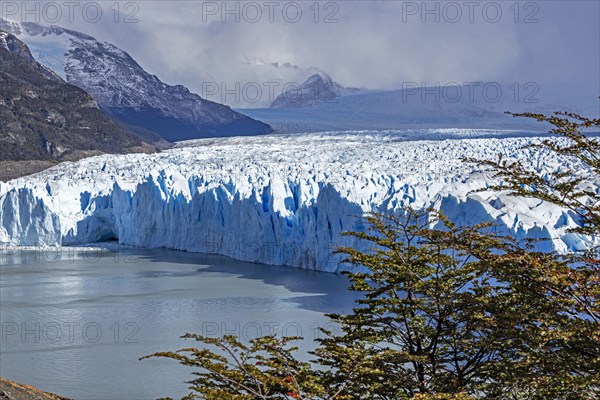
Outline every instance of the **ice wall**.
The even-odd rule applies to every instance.
[[[352,136],[316,135],[293,142],[287,137],[250,138],[195,142],[184,147],[153,155],[102,156],[58,166],[41,174],[12,181],[0,190],[0,242],[10,245],[71,245],[114,240],[126,245],[155,248],[161,247],[226,255],[241,260],[338,272],[340,256],[331,252],[340,245],[360,246],[356,239],[342,236],[343,231],[364,230],[364,221],[359,217],[370,211],[400,213],[406,206],[439,208],[457,224],[467,225],[487,221],[496,223],[499,229],[519,237],[536,237],[549,239],[538,246],[563,251],[585,248],[591,239],[567,233],[567,229],[576,225],[574,215],[555,206],[528,199],[519,199],[492,192],[473,192],[489,183],[489,178],[475,167],[458,161],[465,155],[489,155],[506,148],[515,157],[523,157],[521,148],[526,139],[485,139],[430,142],[399,142],[391,135]],[[549,169],[556,161],[545,155],[536,163]]]

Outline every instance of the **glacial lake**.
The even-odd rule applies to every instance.
[[[0,376],[75,399],[106,400],[125,399],[154,399],[166,396],[179,398],[189,393],[185,381],[191,379],[192,368],[180,366],[175,360],[155,359],[139,361],[140,357],[159,351],[173,351],[196,343],[179,337],[187,332],[216,337],[231,333],[250,340],[260,334],[297,335],[307,338],[299,345],[304,353],[312,348],[319,327],[335,328],[324,314],[348,312],[357,295],[347,291],[348,279],[339,275],[236,261],[225,257],[167,250],[102,250],[86,251],[64,248],[51,251],[19,251],[3,249],[0,255],[0,319],[2,331],[0,346]]]

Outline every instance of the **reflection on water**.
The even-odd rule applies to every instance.
[[[0,318],[2,333],[0,352],[0,376],[78,399],[151,399],[163,396],[184,396],[187,392],[184,381],[190,379],[189,370],[169,360],[138,361],[139,357],[158,351],[174,350],[187,345],[179,336],[187,332],[201,333],[210,336],[233,334],[246,338],[269,334],[304,336],[307,340],[301,346],[305,350],[310,348],[319,328],[329,323],[323,313],[348,311],[352,307],[353,295],[346,291],[347,278],[337,275],[240,262],[223,257],[164,250],[139,250],[82,252],[71,249],[49,252],[3,252],[0,256]]]

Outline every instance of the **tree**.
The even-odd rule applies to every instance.
[[[534,198],[558,205],[574,212],[579,218],[579,227],[572,231],[596,236],[600,229],[600,192],[589,184],[597,181],[600,177],[600,141],[597,136],[585,134],[586,129],[600,129],[600,118],[592,119],[574,113],[564,112],[557,112],[550,116],[533,113],[507,114],[517,117],[533,118],[541,122],[548,122],[554,127],[548,132],[556,137],[543,140],[541,143],[534,142],[525,147],[533,149],[549,151],[571,162],[546,175],[527,167],[520,161],[509,163],[500,154],[498,160],[481,160],[470,158],[465,161],[488,167],[494,172],[496,177],[502,179],[503,183],[490,188],[501,191],[508,190],[514,196]]]
[[[189,334],[184,337],[215,347],[216,351],[191,348],[175,353],[158,353],[151,356],[172,358],[197,369],[190,389],[208,399],[416,399],[420,400],[513,399],[594,399],[600,396],[600,264],[596,253],[588,252],[563,256],[535,251],[532,241],[518,242],[512,238],[495,234],[488,223],[467,227],[458,227],[438,212],[408,210],[401,216],[367,215],[368,231],[346,233],[372,244],[372,249],[365,251],[349,248],[338,249],[359,272],[347,273],[351,281],[350,289],[364,294],[350,315],[330,315],[341,327],[341,333],[321,339],[312,363],[299,362],[289,344],[294,338],[265,337],[253,340],[248,347],[232,337],[211,339]],[[573,232],[597,236],[600,231],[600,197],[594,184],[600,182],[598,140],[583,133],[584,128],[600,127],[600,121],[569,113],[558,113],[551,117],[535,114],[517,114],[553,123],[555,138],[531,143],[535,150],[553,152],[564,159],[570,159],[571,168],[564,167],[547,176],[527,168],[520,162],[508,163],[501,155],[497,161],[467,160],[489,168],[505,184],[492,187],[518,196],[526,196],[561,205],[576,214],[579,225]],[[582,166],[593,175],[581,176],[576,166]]]
[[[141,358],[164,357],[178,360],[181,364],[196,368],[195,379],[189,382],[191,390],[209,400],[284,399],[309,399],[326,392],[313,375],[309,363],[298,361],[293,354],[298,349],[288,344],[301,338],[287,337],[279,339],[271,335],[251,340],[249,345],[242,344],[235,336],[228,335],[221,338],[209,338],[186,333],[183,338],[192,339],[202,344],[202,348],[187,348],[174,352],[162,352]],[[185,399],[192,399],[196,396],[192,393]],[[206,347],[215,348],[215,352]]]
[[[371,227],[366,233],[348,233],[378,246],[370,253],[342,247],[341,252],[348,255],[347,262],[368,268],[366,273],[348,273],[352,282],[351,289],[366,294],[352,314],[345,316],[337,315],[331,316],[342,325],[344,335],[325,339],[321,348],[317,350],[321,363],[334,367],[328,375],[328,381],[338,381],[343,373],[346,351],[354,351],[355,343],[361,343],[365,350],[363,357],[371,366],[370,373],[361,375],[347,391],[350,398],[404,399],[427,394],[449,395],[472,392],[485,381],[485,367],[498,357],[498,321],[492,310],[503,308],[512,301],[490,283],[491,276],[482,263],[483,254],[490,254],[494,251],[513,252],[514,243],[508,238],[495,237],[483,231],[489,224],[465,228],[457,227],[441,215],[430,215],[409,210],[405,216],[391,217],[373,215],[366,217]],[[430,226],[440,221],[443,228]]]
[[[529,387],[529,398],[596,398],[600,393],[600,265],[597,245],[585,251],[564,256],[548,255],[518,271],[498,271],[501,276],[528,296],[543,299],[544,305],[552,307],[551,320],[539,320],[536,335],[531,337],[530,348],[526,354],[528,362],[520,368],[513,368],[511,374],[514,381],[519,382],[522,389]],[[600,119],[591,119],[574,113],[557,112],[550,116],[532,113],[510,114],[516,117],[526,117],[549,123],[554,127],[549,131],[554,137],[526,146],[535,150],[554,153],[566,162],[559,168],[549,174],[544,174],[524,166],[522,162],[508,162],[500,155],[496,161],[470,159],[466,160],[488,168],[504,183],[491,187],[496,190],[507,191],[514,196],[534,198],[561,206],[571,211],[576,217],[578,226],[570,232],[597,237],[600,233],[600,142],[596,136],[587,134],[586,129],[600,129]]]

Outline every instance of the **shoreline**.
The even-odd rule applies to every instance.
[[[73,400],[53,393],[43,391],[32,386],[24,384],[17,383],[4,378],[0,377],[0,399],[3,400]]]

